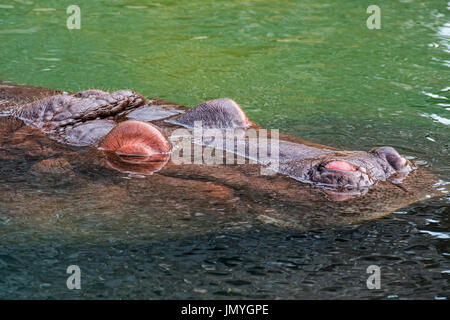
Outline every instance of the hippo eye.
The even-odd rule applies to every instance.
[[[171,145],[164,135],[160,132],[158,128],[148,123],[133,120],[129,120],[119,124],[110,131],[100,143],[99,148],[106,156],[107,164],[114,169],[124,172],[128,172],[144,174],[150,174],[162,168],[170,157]]]
[[[220,99],[209,100],[198,105],[188,112],[168,122],[174,123],[189,128],[193,128],[196,122],[201,122],[202,128],[232,129],[230,128],[247,128],[255,124],[250,122],[240,106],[233,100],[228,98],[218,98]]]

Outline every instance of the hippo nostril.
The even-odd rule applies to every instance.
[[[403,169],[408,168],[409,162],[406,158],[402,157],[394,148],[390,147],[379,147],[371,150],[370,153],[374,154],[375,155],[379,158],[384,160],[394,169],[398,171],[405,170]]]
[[[353,165],[347,162],[339,160],[334,160],[326,164],[325,168],[328,169],[344,171],[348,171],[353,172],[357,170],[357,168]]]

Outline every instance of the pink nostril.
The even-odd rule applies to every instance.
[[[328,163],[325,167],[327,169],[337,170],[344,171],[356,171],[357,169],[356,167],[349,163],[344,161],[336,160]]]

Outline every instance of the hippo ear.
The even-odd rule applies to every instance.
[[[74,97],[79,98],[94,98],[108,95],[108,93],[103,91],[94,89],[95,90],[88,90],[80,91],[74,94]]]
[[[143,174],[150,174],[162,168],[167,162],[170,157],[171,145],[162,132],[154,125],[140,121],[131,120],[122,122],[113,128],[103,139],[99,145],[99,149],[103,151],[107,158],[107,164],[114,169],[124,172],[138,173]]]
[[[189,128],[194,128],[194,122],[200,121],[203,128],[231,129],[234,128],[246,128],[255,125],[251,122],[250,122],[241,108],[236,102],[228,98],[221,98],[219,99],[209,100],[198,105],[188,112],[174,119],[167,121],[169,122]]]

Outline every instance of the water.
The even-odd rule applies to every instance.
[[[374,146],[391,145],[412,159],[416,159],[444,181],[450,181],[449,150],[450,93],[449,84],[449,4],[444,1],[393,1],[380,3],[382,22],[381,30],[366,29],[366,6],[358,1],[167,1],[77,1],[82,13],[81,30],[68,30],[66,9],[70,2],[26,0],[0,2],[0,79],[70,91],[91,88],[109,90],[131,88],[147,96],[154,96],[190,106],[212,98],[228,96],[240,103],[250,119],[266,128],[273,128],[316,142],[346,149],[368,150]],[[443,197],[412,205],[382,219],[360,224],[308,231],[301,231],[255,223],[232,224],[232,219],[223,218],[228,227],[213,226],[206,232],[208,218],[198,230],[190,223],[182,233],[184,219],[169,219],[163,226],[154,226],[142,210],[135,209],[132,216],[110,211],[110,216],[89,214],[99,208],[94,202],[62,209],[56,205],[51,217],[40,217],[41,225],[28,216],[11,218],[10,211],[0,214],[0,298],[356,298],[411,298],[440,299],[449,297],[449,198]],[[82,291],[71,291],[66,288],[66,267],[76,263],[82,268]],[[373,264],[381,266],[382,286],[380,290],[368,290],[366,268]],[[5,179],[15,175],[20,180],[28,163],[2,170],[3,189],[8,187]],[[47,183],[25,178],[32,191],[49,188]],[[49,206],[44,197],[35,201],[43,206]],[[64,223],[59,223],[59,216],[69,216]],[[93,177],[102,180],[102,172]]]

